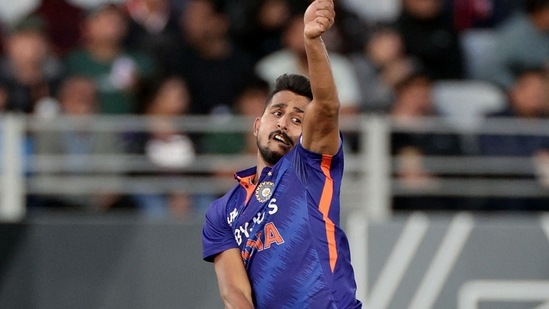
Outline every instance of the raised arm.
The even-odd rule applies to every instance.
[[[218,281],[220,293],[226,309],[253,309],[251,288],[247,274],[243,264],[239,248],[234,248],[221,253],[214,259],[214,266]]]
[[[331,28],[334,22],[335,14],[333,0],[316,0],[310,4],[304,15],[304,32],[305,46],[308,62],[308,70],[313,96],[313,100],[307,107],[303,122],[302,139],[302,143],[305,148],[318,153],[333,155],[338,151],[340,142],[339,129],[339,109],[340,105],[327,50],[322,40],[321,35]]]

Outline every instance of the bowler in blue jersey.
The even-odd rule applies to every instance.
[[[321,35],[333,25],[335,16],[333,0],[316,0],[310,4],[304,15],[304,34],[308,65],[308,77],[294,74],[284,74],[277,79],[273,90],[268,96],[265,112],[254,121],[253,132],[258,144],[257,166],[235,173],[237,185],[225,195],[211,204],[207,211],[203,232],[203,258],[214,263],[221,296],[226,308],[320,309],[325,308],[361,308],[362,304],[356,297],[356,287],[347,238],[340,226],[340,191],[343,173],[343,151],[339,123],[339,102],[328,55]]]

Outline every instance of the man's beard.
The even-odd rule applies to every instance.
[[[261,156],[268,165],[272,166],[276,164],[283,156],[284,154],[277,152],[271,150],[266,147],[259,145],[259,141],[257,146]]]
[[[256,140],[257,146],[261,156],[266,163],[271,166],[275,165],[285,154],[286,153],[282,153],[270,150],[267,146],[264,146],[260,145],[260,142],[258,137]],[[271,132],[269,139],[270,140],[272,140],[272,136],[276,134],[280,134],[284,135],[287,141],[293,146],[293,144],[290,138],[286,133],[280,131],[276,131],[272,133]]]

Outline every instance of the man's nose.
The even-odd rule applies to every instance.
[[[278,121],[277,127],[281,129],[280,130],[286,131],[288,127],[288,117],[286,116],[282,116]]]

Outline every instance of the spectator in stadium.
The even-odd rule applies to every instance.
[[[91,156],[98,155],[119,155],[124,153],[120,137],[116,133],[98,131],[94,126],[93,116],[97,115],[98,108],[97,91],[94,81],[86,77],[80,76],[69,76],[63,82],[60,87],[58,99],[62,111],[61,115],[73,120],[78,119],[78,122],[62,122],[58,124],[50,124],[52,129],[42,130],[34,133],[35,150],[37,155],[54,156],[64,164],[58,169],[39,171],[40,175],[65,177],[70,190],[70,176],[95,176],[106,177],[100,182],[105,186],[114,187],[120,183],[122,172],[111,168],[104,170],[98,169],[97,166],[105,166],[104,162],[99,163],[98,159]],[[57,193],[37,198],[35,206],[62,208],[93,212],[102,212],[121,207],[133,207],[125,196],[109,189],[103,189],[87,194],[65,194]],[[58,118],[44,120],[46,125],[50,122],[55,123]]]
[[[480,136],[479,141],[481,154],[485,156],[512,157],[531,158],[531,167],[526,171],[526,175],[522,172],[518,174],[511,172],[506,176],[513,179],[530,179],[537,178],[541,186],[547,186],[548,173],[546,168],[549,161],[549,136],[542,134],[485,134]],[[548,119],[549,111],[549,81],[547,71],[542,68],[529,68],[516,73],[517,79],[508,92],[509,103],[507,109],[496,114],[488,115],[488,117],[516,119],[525,120]],[[536,211],[549,210],[549,198],[515,198],[505,197],[488,199],[485,208],[487,210],[513,210],[517,211],[531,210]]]
[[[403,39],[405,50],[406,53],[417,58],[425,69],[427,74],[434,80],[447,79],[460,79],[464,77],[464,71],[463,56],[460,42],[458,34],[453,25],[449,13],[445,8],[444,4],[444,0],[401,0],[401,11],[396,21],[396,26]]]
[[[61,63],[52,54],[48,38],[44,31],[44,22],[39,16],[29,16],[18,23],[6,34],[5,47],[6,51],[5,56],[0,63],[0,84],[7,94],[5,105],[7,111],[19,112],[29,114],[35,113],[40,114],[49,110],[50,104],[56,92],[63,70]]]
[[[180,33],[178,22],[179,12],[175,10],[174,6],[170,0],[125,0],[125,9],[129,18],[128,32],[125,41],[125,46],[129,49],[143,51],[153,58],[158,66],[159,71],[166,72],[168,68],[172,66],[172,60],[170,56],[170,52],[175,46],[175,42],[179,39]]]
[[[235,98],[253,74],[253,60],[251,56],[233,43],[229,35],[230,21],[224,10],[226,3],[222,0],[188,0],[181,17],[180,22],[182,33],[182,39],[173,51],[172,58],[177,61],[172,68],[172,73],[182,76],[187,82],[191,96],[190,113],[195,114],[223,114],[230,113]]]
[[[391,137],[391,153],[396,159],[395,175],[401,188],[416,194],[416,196],[398,196],[393,199],[393,209],[409,211],[416,210],[455,210],[462,206],[458,199],[447,197],[425,196],[424,193],[436,188],[444,175],[430,170],[425,160],[425,156],[454,156],[462,153],[459,137],[452,133],[435,133],[414,132],[413,130],[421,121],[422,117],[434,117],[438,115],[431,98],[432,88],[432,80],[423,72],[414,72],[397,85],[396,96],[394,103],[390,111],[390,115],[395,121],[398,129]]]
[[[89,12],[83,23],[82,30],[82,46],[70,53],[65,60],[67,70],[69,75],[83,75],[93,78],[97,86],[99,102],[99,113],[104,114],[126,114],[136,112],[135,91],[136,82],[140,78],[145,78],[154,74],[154,64],[150,57],[140,51],[124,49],[123,42],[127,29],[127,17],[117,4],[103,4]]]
[[[187,114],[190,104],[190,96],[185,81],[179,77],[170,76],[159,79],[142,81],[139,94],[140,100],[140,114],[147,116],[147,130],[136,135],[130,152],[145,156],[151,167],[151,171],[140,173],[134,176],[152,176],[167,180],[184,175],[186,168],[193,164],[196,155],[194,143],[189,136],[178,128],[174,118]],[[151,217],[165,217],[169,216],[182,217],[193,213],[193,198],[184,189],[163,193],[137,193],[133,195],[141,214]]]
[[[239,44],[244,49],[251,53],[255,62],[256,61],[269,54],[282,48],[281,39],[284,28],[290,18],[292,9],[288,0],[267,0],[263,1],[249,0],[244,1],[240,0],[234,0],[231,4],[240,8],[230,16],[232,24],[231,35],[235,39],[235,43]]]
[[[516,78],[515,72],[529,68],[549,65],[549,0],[524,0],[526,12],[519,11],[512,17],[498,28],[498,38],[491,59],[494,59],[488,63],[483,71],[486,74],[482,77],[497,84],[505,89],[509,88],[513,86]]]
[[[368,39],[364,42],[362,50],[350,55],[350,58],[357,73],[361,91],[362,91],[360,108],[362,112],[376,112],[387,113],[389,110],[395,98],[395,89],[397,85],[410,75],[418,64],[412,57],[406,55],[400,34],[392,26],[380,26],[372,29]]]

